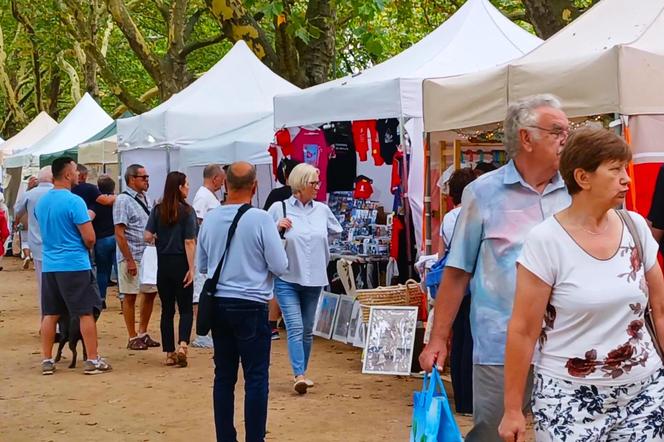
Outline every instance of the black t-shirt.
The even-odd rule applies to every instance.
[[[95,217],[92,223],[95,233],[97,239],[99,239],[114,235],[113,208],[112,206],[105,206],[95,202],[91,210],[95,211]]]
[[[357,170],[357,157],[352,132],[352,125],[350,121],[332,123],[330,127],[323,129],[327,143],[334,148],[334,156],[329,160],[327,168],[327,192],[344,191],[353,191]]]
[[[664,166],[662,166],[659,171],[656,182],[650,210],[647,218],[651,221],[653,227],[657,229],[664,230]]]
[[[153,209],[150,214],[145,230],[157,235],[155,243],[158,255],[181,255],[186,254],[184,243],[185,239],[195,239],[197,234],[197,220],[195,212],[190,206],[186,206],[181,203],[178,209],[179,217],[177,224],[171,225],[165,225],[160,216],[160,212],[161,204],[157,204]]]
[[[273,189],[268,196],[263,209],[267,211],[275,202],[285,201],[292,196],[292,191],[289,185]]]
[[[386,164],[391,165],[393,161],[393,157],[397,150],[400,143],[399,120],[394,118],[389,119],[378,119],[376,124],[379,140],[381,156]]]
[[[96,200],[101,194],[97,186],[90,183],[80,183],[72,188],[71,192],[81,197],[85,201],[86,205],[89,210],[93,210]]]

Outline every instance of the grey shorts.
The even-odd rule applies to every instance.
[[[42,273],[42,310],[44,315],[60,315],[68,313],[73,316],[93,314],[95,309],[101,311],[102,301],[99,293],[99,289],[93,271],[89,270],[82,271],[58,272],[46,272]]]

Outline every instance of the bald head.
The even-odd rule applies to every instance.
[[[38,179],[39,183],[52,183],[53,179],[52,169],[50,165],[46,166],[45,166],[40,169],[38,175]]]
[[[247,162],[240,161],[232,163],[228,169],[226,179],[227,188],[229,192],[241,192],[252,191],[256,182],[256,171],[255,166]]]

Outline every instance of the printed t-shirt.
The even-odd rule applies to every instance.
[[[328,184],[327,188],[328,192],[343,191],[352,191],[357,171],[357,157],[353,140],[352,131],[350,122],[334,122],[330,128],[324,130],[326,140],[333,148],[333,155],[328,164],[327,177]]]
[[[379,145],[378,134],[376,130],[376,120],[359,120],[357,121],[353,121],[352,126],[353,137],[356,150],[361,161],[367,161],[367,153],[375,148]]]
[[[363,175],[357,177],[355,185],[354,198],[357,199],[369,199],[373,193],[373,188],[372,186],[373,180]]]
[[[602,385],[630,384],[646,378],[663,366],[662,362],[654,349],[651,337],[644,325],[644,313],[648,300],[646,274],[657,262],[657,245],[644,218],[630,211],[643,246],[643,258],[639,257],[632,237],[627,227],[623,226],[620,244],[614,256],[606,260],[593,257],[577,244],[554,216],[532,229],[526,239],[518,262],[552,288],[534,361],[536,371],[555,378],[583,384]]]
[[[101,194],[97,186],[90,183],[81,183],[71,188],[71,193],[80,197],[83,199],[88,209],[92,210],[95,204],[96,200]]]
[[[379,119],[376,123],[377,132],[378,132],[380,148],[379,155],[386,164],[391,165],[395,154],[397,152],[400,141],[399,123],[398,119],[390,118],[392,119]],[[380,165],[377,162],[376,165]]]
[[[35,213],[43,240],[43,272],[56,272],[83,271],[91,269],[89,253],[83,242],[78,226],[91,221],[88,214],[86,205],[82,198],[65,189],[52,189],[41,198],[36,206]]]
[[[327,197],[327,168],[330,155],[332,150],[326,141],[322,130],[314,130],[302,129],[298,134],[293,141],[293,150],[292,159],[301,162],[309,164],[319,169],[320,173],[320,188],[316,198],[319,201],[326,201]]]

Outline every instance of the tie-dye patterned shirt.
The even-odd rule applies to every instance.
[[[456,224],[449,256],[445,265],[463,270],[472,274],[470,288],[472,300],[470,317],[473,340],[473,363],[485,365],[503,365],[507,326],[511,315],[516,283],[516,261],[520,254],[526,236],[531,229],[545,219],[569,206],[571,199],[559,174],[554,177],[541,195],[524,181],[512,161],[495,171],[483,175],[466,187],[462,199],[462,209]]]

